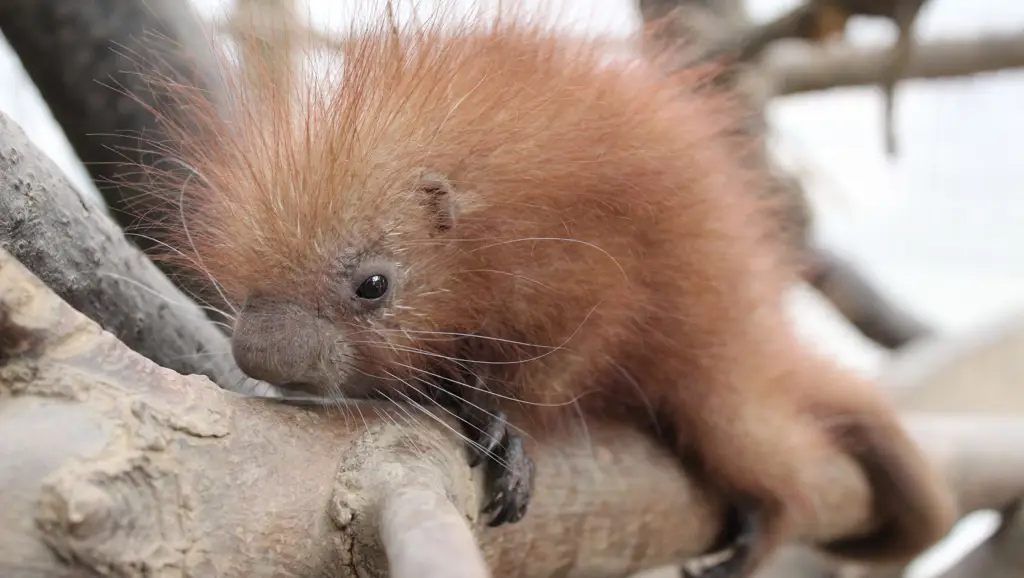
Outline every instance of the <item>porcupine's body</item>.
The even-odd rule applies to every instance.
[[[835,553],[884,559],[910,558],[945,534],[953,520],[949,496],[875,389],[808,350],[794,335],[783,297],[794,276],[770,225],[764,196],[753,193],[761,178],[739,162],[745,144],[730,137],[728,105],[698,91],[698,73],[667,75],[638,57],[609,58],[599,44],[561,37],[552,28],[511,20],[396,31],[383,24],[351,39],[332,73],[337,82],[301,92],[301,114],[270,86],[238,100],[235,121],[203,124],[215,145],[185,149],[184,160],[201,176],[190,183],[183,201],[187,227],[178,245],[239,309],[233,336],[234,355],[245,372],[283,387],[359,396],[379,393],[401,402],[417,390],[465,399],[476,385],[501,395],[472,397],[495,413],[511,398],[535,402],[538,419],[570,419],[577,407],[650,426],[652,409],[676,454],[694,458],[709,482],[734,499],[739,522],[730,540],[747,543],[720,572],[748,573],[781,542],[792,538],[811,508],[802,472],[835,452],[850,452],[863,464],[875,490],[884,525],[872,537],[830,546]],[[523,514],[532,482],[532,464],[498,420],[476,424],[500,434],[486,453],[501,453],[513,467],[501,479],[496,522],[515,521]]]

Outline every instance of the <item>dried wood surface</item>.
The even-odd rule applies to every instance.
[[[4,576],[86,576],[85,569],[104,575],[331,576],[386,575],[385,568],[414,555],[436,553],[454,569],[475,559],[464,555],[470,530],[494,576],[624,576],[638,570],[680,562],[706,548],[719,528],[720,503],[688,478],[672,457],[646,437],[620,425],[591,420],[587,437],[566,432],[526,440],[538,466],[537,492],[528,517],[520,523],[499,529],[483,528],[475,515],[481,502],[479,473],[468,470],[460,443],[441,422],[410,416],[390,406],[363,404],[342,410],[296,407],[272,399],[241,396],[217,388],[203,376],[184,377],[149,362],[62,301],[8,253],[0,254],[0,441],[0,570]],[[965,511],[1008,503],[1024,492],[1024,454],[995,455],[997,443],[1024,444],[1024,423],[1019,419],[920,416],[908,417],[908,426],[957,488]],[[816,471],[820,520],[805,533],[812,542],[870,529],[870,494],[858,468],[838,455]],[[425,518],[450,525],[449,532],[424,531],[425,520],[399,531],[393,521],[417,515],[408,508],[423,508]],[[466,529],[454,522],[453,507]]]

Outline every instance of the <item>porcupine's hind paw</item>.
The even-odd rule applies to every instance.
[[[450,383],[446,389],[459,388],[460,392],[446,391],[439,402],[452,408],[455,415],[463,424],[468,446],[470,467],[476,467],[485,462],[487,469],[488,502],[481,511],[485,514],[493,514],[487,525],[494,527],[519,521],[524,517],[532,494],[535,468],[532,459],[526,454],[521,437],[509,431],[506,415],[502,411],[490,412],[480,403],[471,402],[466,398],[472,393],[456,383]],[[486,391],[479,382],[471,391]]]
[[[699,559],[695,560],[695,569],[685,566],[681,568],[681,578],[743,578],[752,571],[753,556],[757,548],[757,542],[761,533],[760,515],[757,510],[746,506],[734,505],[728,509],[728,516],[722,532],[715,544]],[[709,557],[712,561],[704,562]]]

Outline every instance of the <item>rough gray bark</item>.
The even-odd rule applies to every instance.
[[[240,396],[221,390],[201,376],[183,377],[140,357],[62,301],[5,251],[0,257],[0,482],[0,573],[6,577],[133,576],[386,576],[386,568],[409,568],[409,556],[423,556],[428,543],[443,550],[431,552],[460,575],[470,530],[494,576],[533,578],[561,576],[622,577],[638,570],[680,562],[706,548],[716,536],[722,511],[716,497],[694,484],[670,454],[639,431],[609,422],[590,420],[588,436],[566,431],[532,435],[525,441],[538,466],[537,488],[529,516],[515,525],[486,529],[476,514],[481,502],[479,471],[470,472],[460,443],[443,423],[370,402],[338,409],[292,406],[271,399]],[[996,447],[1024,443],[1024,423],[1020,419],[948,418],[921,415],[907,418],[908,427],[958,491],[964,512],[1006,504],[1024,492],[1024,453],[1005,454]],[[802,534],[810,541],[833,539],[870,529],[871,501],[868,485],[854,464],[838,454],[813,471],[818,520]],[[404,533],[391,521],[424,515]],[[448,532],[426,532],[430,518],[447,523]],[[414,564],[414,573],[393,578],[435,577]],[[461,527],[445,508],[455,508],[464,520]]]
[[[166,202],[145,191],[150,176],[140,168],[159,164],[163,156],[154,145],[168,140],[156,114],[177,118],[181,108],[168,95],[152,90],[147,75],[163,75],[206,90],[209,98],[218,103],[221,92],[212,43],[188,2],[175,0],[6,0],[0,3],[0,30],[13,48],[105,200],[115,220],[129,232],[148,233],[144,225],[163,220],[174,210]],[[194,294],[201,286],[191,286],[178,268],[163,264],[159,267]],[[129,238],[144,251],[155,248],[155,242],[143,233]],[[215,303],[217,295],[203,295],[204,300]]]
[[[11,253],[71,305],[94,320],[136,351],[166,367],[185,373],[202,373],[224,387],[238,391],[255,391],[257,383],[244,377],[231,360],[229,340],[206,319],[201,309],[177,289],[144,254],[128,242],[120,230],[98,205],[76,192],[52,160],[30,142],[22,130],[4,114],[0,112],[0,247]]]

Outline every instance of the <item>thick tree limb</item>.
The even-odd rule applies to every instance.
[[[336,410],[292,407],[269,399],[240,396],[218,389],[201,376],[182,377],[137,355],[58,298],[6,252],[0,256],[0,463],[0,573],[6,576],[76,576],[85,568],[126,576],[166,572],[249,577],[289,575],[354,576],[354,568],[381,577],[388,562],[423,551],[425,538],[452,554],[468,546],[455,530],[443,536],[416,523],[396,531],[395,518],[417,516],[400,503],[444,496],[471,526],[485,560],[496,576],[542,577],[567,575],[624,576],[635,570],[680,562],[708,546],[717,534],[721,511],[717,499],[689,481],[668,453],[634,430],[599,420],[588,421],[588,437],[567,432],[532,435],[526,443],[538,466],[537,490],[528,517],[516,525],[488,530],[477,518],[480,479],[468,470],[460,442],[438,423],[385,405],[362,404]],[[957,489],[965,511],[1004,504],[1024,493],[1024,454],[1006,454],[994,448],[1024,443],[1023,420],[918,416],[907,423]],[[857,467],[838,456],[816,470],[820,519],[805,534],[812,540],[830,539],[870,529],[870,495]],[[442,501],[420,512],[448,509]],[[455,528],[451,512],[439,517]]]
[[[877,84],[884,80],[885,66],[889,58],[888,47],[870,48],[832,47],[828,49],[792,46],[783,53],[778,51],[765,58],[763,64],[774,88],[773,93],[779,96],[853,86]],[[902,75],[904,79],[933,79],[965,76],[1024,67],[1024,32],[994,33],[976,39],[951,39],[920,42],[915,48]]]
[[[1024,390],[1020,387],[1024,379],[1024,312],[1018,312],[979,327],[950,336],[933,336],[914,343],[891,356],[881,383],[892,391],[899,407],[909,411],[1018,416],[1024,414]]]
[[[247,392],[256,390],[257,382],[245,378],[231,360],[229,340],[207,320],[201,310],[175,287],[139,250],[127,242],[121,231],[97,205],[79,195],[51,160],[30,142],[22,130],[4,114],[0,112],[0,247],[11,253],[71,305],[103,326],[136,351],[166,367],[185,373],[199,373],[230,389]],[[259,389],[270,389],[264,383]]]

